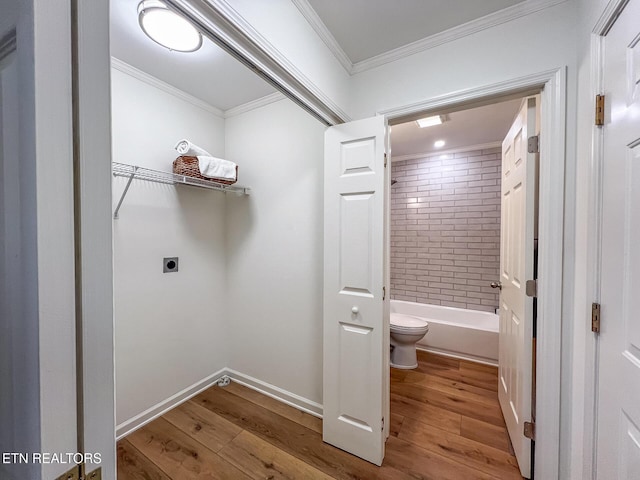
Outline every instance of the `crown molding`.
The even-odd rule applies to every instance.
[[[240,105],[224,111],[224,117],[227,118],[233,117],[247,112],[276,102],[288,98],[280,92],[276,92],[257,99]]]
[[[359,62],[352,65],[351,74],[360,73],[438,46],[490,28],[565,2],[568,0],[528,0],[523,2],[438,33]]]
[[[397,162],[418,159],[435,157],[443,155],[449,155],[457,153],[501,147],[502,143],[498,141],[481,144],[473,145],[451,149],[435,152],[426,152],[397,156],[391,155],[391,162]]]
[[[307,0],[291,0],[313,29],[349,74],[352,74],[353,63],[323,22]]]
[[[225,114],[222,110],[206,102],[187,93],[182,90],[159,79],[113,56],[111,58],[111,66],[117,70],[172,95],[178,98],[215,115],[223,119]]]

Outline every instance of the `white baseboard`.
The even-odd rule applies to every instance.
[[[493,359],[489,359],[482,357],[478,357],[471,355],[465,354],[455,353],[434,348],[425,347],[421,345],[417,345],[417,350],[423,351],[451,358],[460,359],[496,367],[498,366],[498,362]]]
[[[323,406],[318,403],[252,377],[230,369],[227,369],[225,373],[234,381],[242,385],[252,389],[302,411],[322,419],[323,411]]]
[[[116,441],[126,436],[179,405],[205,390],[213,385],[223,376],[227,373],[226,369],[222,369],[217,372],[190,386],[181,391],[130,419],[116,426]]]

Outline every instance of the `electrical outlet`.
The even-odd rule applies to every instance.
[[[177,257],[165,257],[163,260],[163,273],[169,273],[178,272],[178,266],[179,258]]]

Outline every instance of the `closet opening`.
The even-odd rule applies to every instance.
[[[296,407],[310,412],[302,421],[305,428],[318,429],[321,406],[321,338],[322,207],[323,138],[327,121],[309,107],[304,109],[203,34],[200,47],[184,53],[166,48],[139,26],[144,15],[152,15],[157,7],[166,16],[172,11],[153,2],[111,1],[112,213],[114,290],[116,451],[118,478],[186,478],[195,470],[229,478],[248,478],[256,474],[255,456],[268,466],[273,445],[260,432],[256,417],[279,414],[303,419],[301,412],[280,401],[294,398]],[[316,471],[304,462],[291,461],[288,468],[294,472]],[[294,356],[296,375],[288,370]],[[280,402],[267,397],[277,392]]]

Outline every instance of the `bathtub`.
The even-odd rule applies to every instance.
[[[417,344],[417,348],[435,353],[484,363],[492,365],[498,365],[498,354],[499,320],[498,315],[492,313],[396,300],[391,300],[391,312],[411,315],[422,318],[428,322],[429,330],[425,337]]]

